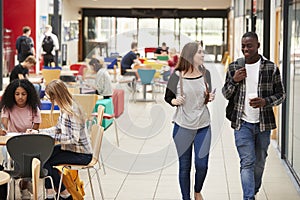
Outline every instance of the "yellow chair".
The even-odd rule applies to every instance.
[[[59,117],[60,115],[60,111],[58,110],[53,110],[52,115],[52,120],[51,117],[51,110],[41,110],[41,122],[39,127],[40,129],[47,128],[51,127],[56,125]]]
[[[44,79],[45,85],[46,85],[53,80],[56,80],[60,78],[61,70],[59,69],[44,69],[43,68],[42,73]]]
[[[94,94],[73,94],[73,97],[75,100],[81,107],[84,113],[86,114],[87,118],[88,119],[89,119],[94,109],[96,103],[98,99],[98,95]]]

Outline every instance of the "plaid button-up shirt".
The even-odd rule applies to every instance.
[[[77,117],[74,115],[68,115],[67,113],[61,112],[56,126],[47,129],[43,129],[39,132],[46,133],[47,133],[51,135],[54,135],[54,139],[60,143],[61,144],[61,148],[62,150],[66,150],[78,153],[92,154],[92,150],[90,141],[87,129],[84,121],[82,121]],[[74,113],[79,113],[78,105],[74,104],[73,103],[73,107]]]
[[[276,128],[276,124],[274,115],[272,107],[281,104],[284,100],[286,96],[285,92],[278,67],[275,64],[261,56],[261,62],[259,71],[258,92],[258,96],[265,99],[266,103],[264,107],[260,108],[259,114],[260,126],[260,131],[265,131],[270,130]],[[245,66],[239,66],[237,60],[229,65],[228,71],[226,77],[225,83],[222,89],[222,93],[226,99],[230,99],[232,95],[235,95],[234,108],[232,116],[231,127],[239,131],[242,121],[242,116],[244,108],[246,91],[246,85],[245,78],[243,81],[235,83],[233,80],[233,77],[236,70]],[[247,76],[251,76],[251,74],[247,74]]]

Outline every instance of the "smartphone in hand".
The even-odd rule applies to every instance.
[[[216,89],[215,87],[212,91],[212,94],[215,94],[216,93]]]

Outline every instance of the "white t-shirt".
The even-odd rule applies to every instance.
[[[262,59],[258,59],[260,60],[253,64],[245,64],[246,72],[247,72],[246,83],[246,89],[245,104],[243,113],[242,118],[243,120],[248,122],[251,123],[258,123],[259,121],[259,108],[255,108],[251,107],[249,103],[251,98],[258,97],[258,87],[259,75],[259,71],[261,60]]]

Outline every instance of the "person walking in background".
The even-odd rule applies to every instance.
[[[85,122],[86,117],[80,107],[72,97],[65,84],[60,80],[53,80],[46,86],[45,91],[47,98],[50,99],[53,108],[56,103],[59,107],[61,112],[57,125],[46,129],[40,129],[40,133],[54,135],[54,139],[60,143],[55,146],[52,154],[44,166],[48,171],[48,174],[53,178],[54,186],[58,190],[60,179],[60,175],[57,169],[52,167],[62,164],[78,164],[87,165],[92,159],[92,150],[90,141]],[[54,199],[56,191],[52,189],[51,184],[49,179],[46,179],[45,184],[47,191],[47,200]],[[73,198],[63,184],[62,185],[60,199],[72,200]]]
[[[31,129],[38,130],[41,122],[41,115],[39,107],[40,103],[39,98],[32,83],[25,79],[16,79],[11,82],[6,88],[2,97],[0,104],[1,116],[1,120],[2,126],[0,130],[0,135],[6,135],[7,132],[11,132],[26,133],[27,129]],[[19,183],[21,194],[21,199],[30,199],[32,191],[32,185],[30,181],[22,179]],[[6,165],[10,164],[6,158],[7,152],[5,147],[2,150]],[[16,168],[20,168],[22,166],[15,166]]]
[[[16,79],[28,79],[29,75],[29,70],[36,64],[36,60],[34,56],[28,56],[24,61],[14,67],[10,75],[10,82]],[[38,95],[40,94],[41,88],[40,83],[42,83],[43,79],[41,79],[38,81],[32,82],[35,88]]]
[[[137,58],[137,54],[136,56],[137,50],[137,42],[132,42],[131,45],[131,51],[130,51],[122,58],[121,63],[121,75],[131,75],[135,76],[135,73],[133,72],[126,72],[127,69],[131,69],[132,64],[137,63],[139,63],[139,60]]]
[[[16,50],[17,58],[19,62],[20,63],[24,61],[29,55],[31,55],[35,56],[35,52],[33,39],[30,37],[31,33],[31,28],[28,26],[24,26],[23,29],[23,34],[17,38],[16,43]]]
[[[44,66],[50,66],[54,67],[58,64],[55,62],[56,51],[59,50],[59,43],[58,39],[56,35],[52,33],[52,26],[50,25],[46,25],[45,27],[45,31],[43,37],[42,37],[40,46],[41,48],[41,58],[42,56],[44,62]]]
[[[257,34],[253,32],[247,32],[242,37],[241,42],[241,46],[244,57],[230,64],[226,77],[225,83],[222,89],[222,93],[226,99],[234,98],[233,104],[233,108],[231,116],[231,127],[234,129],[235,143],[240,159],[240,173],[244,200],[253,200],[261,187],[263,174],[266,160],[268,147],[270,143],[270,134],[271,130],[276,128],[276,122],[272,107],[282,103],[286,96],[278,67],[272,62],[268,60],[258,53],[260,45]]]
[[[208,168],[209,153],[211,140],[210,115],[207,105],[207,103],[214,100],[215,94],[209,92],[206,80],[206,70],[203,65],[204,55],[202,47],[196,42],[191,42],[184,46],[177,65],[174,72],[171,76],[168,82],[164,100],[172,106],[176,106],[176,111],[173,119],[174,123],[173,136],[179,158],[179,181],[182,197],[183,200],[190,200],[190,180],[192,152],[194,146],[195,164],[196,171],[195,175],[194,194],[196,200],[204,200],[200,192],[201,192],[206,176]]]

